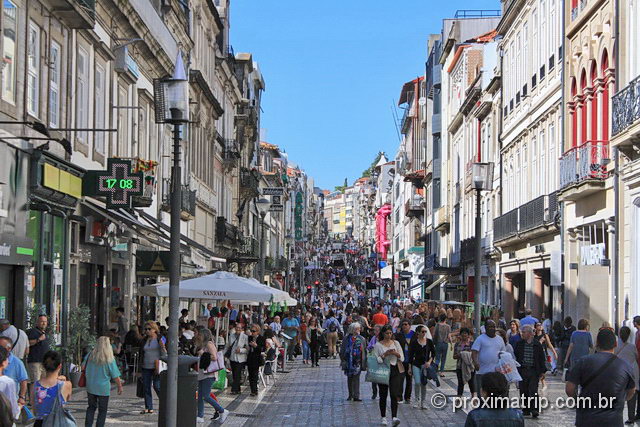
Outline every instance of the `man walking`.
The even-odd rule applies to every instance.
[[[43,364],[44,355],[49,351],[49,343],[47,338],[46,331],[48,324],[48,319],[46,315],[42,314],[36,318],[36,327],[28,330],[27,335],[30,347],[27,361],[30,380],[33,383],[40,380],[43,375],[45,375]]]
[[[505,342],[501,336],[496,336],[496,323],[492,320],[487,320],[485,324],[485,333],[479,336],[474,342],[472,346],[472,356],[474,365],[476,369],[475,382],[476,380],[476,390],[481,390],[481,379],[482,375],[490,372],[494,372],[499,359],[499,352],[506,350]]]
[[[335,359],[337,354],[336,347],[337,342],[338,338],[338,332],[341,326],[337,319],[335,318],[333,310],[329,310],[328,317],[325,321],[323,325],[323,329],[327,331],[327,337],[328,351],[331,356]]]
[[[405,383],[404,392],[404,398],[405,404],[411,404],[412,382],[412,368],[409,362],[408,363],[409,358],[408,354],[409,350],[409,345],[414,333],[408,320],[404,320],[401,325],[401,331],[395,334],[395,338],[399,343],[404,353],[404,362],[403,362],[405,374],[404,379]]]
[[[376,325],[383,326],[389,323],[389,320],[387,315],[383,313],[383,307],[378,305],[376,314],[373,315],[372,319],[373,325]]]
[[[521,328],[526,325],[530,325],[533,326],[537,323],[539,322],[538,319],[532,316],[532,310],[528,308],[525,311],[525,317],[524,317],[520,320],[520,324]]]
[[[635,385],[633,372],[629,364],[615,355],[614,350],[617,344],[617,340],[613,331],[609,329],[601,329],[598,333],[596,341],[597,353],[585,356],[576,361],[569,370],[565,387],[566,394],[573,398],[577,397],[578,385],[580,389],[580,397],[590,399],[591,405],[580,405],[576,410],[576,426],[592,426],[596,425],[609,426],[623,426],[623,412],[626,401],[631,399],[635,392]]]
[[[532,325],[525,325],[521,330],[522,340],[518,341],[514,350],[515,355],[517,362],[521,365],[518,370],[522,378],[519,387],[521,397],[525,397],[523,412],[525,416],[530,415],[534,418],[539,417],[540,409],[538,399],[538,385],[540,376],[546,372],[544,349],[538,340],[534,340],[534,334]]]
[[[297,337],[300,325],[300,322],[292,315],[294,314],[292,310],[289,310],[287,318],[282,322],[283,332],[290,338],[285,338],[286,346],[287,350],[288,360],[291,361],[294,359],[294,352],[297,341]]]
[[[16,385],[16,392],[18,395],[18,403],[21,405],[26,405],[28,376],[25,366],[21,360],[11,353],[12,345],[10,338],[6,337],[0,337],[0,347],[4,348],[9,352],[8,365],[4,370],[3,374],[13,379]]]

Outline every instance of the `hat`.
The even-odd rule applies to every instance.
[[[0,325],[5,325],[10,324],[10,321],[7,319],[0,319]]]

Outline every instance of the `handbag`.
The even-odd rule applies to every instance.
[[[78,386],[81,387],[86,387],[86,374],[84,366],[81,371],[81,373],[80,377],[78,381]]]
[[[137,378],[136,387],[136,397],[141,398],[145,397],[144,396],[144,384],[141,376]]]
[[[218,351],[217,354],[217,359],[215,360],[211,360],[208,366],[205,371],[207,373],[213,373],[225,369],[224,355],[222,351]]]
[[[367,369],[365,379],[365,381],[374,383],[378,384],[389,385],[390,373],[390,366],[384,362],[379,364],[377,357],[374,353],[370,353],[367,357]]]
[[[155,366],[154,375],[158,375],[162,372],[166,370],[167,370],[167,363],[159,359],[155,361]]]
[[[57,397],[53,404],[51,412],[44,418],[42,426],[45,427],[76,427],[77,425],[76,421],[70,411],[65,408],[62,403],[62,386],[65,382],[58,382],[58,390]]]

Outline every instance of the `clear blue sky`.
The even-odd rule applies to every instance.
[[[267,82],[262,104],[261,127],[265,129],[268,142],[278,145],[288,153],[289,157],[314,178],[317,186],[330,189],[348,179],[350,184],[368,167],[378,151],[385,151],[391,159],[395,155],[399,142],[391,108],[396,103],[403,83],[423,74],[428,34],[440,32],[442,19],[453,16],[458,9],[500,9],[499,0],[394,0],[334,0],[318,1],[296,0],[231,0],[231,42],[236,52],[252,52]]]

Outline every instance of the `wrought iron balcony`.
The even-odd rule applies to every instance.
[[[509,212],[499,217],[494,219],[493,239],[495,242],[502,241],[522,233],[530,232],[541,227],[546,227],[554,223],[558,207],[557,191],[548,195],[544,195],[532,200]]]
[[[587,141],[581,145],[570,149],[560,158],[560,185],[561,189],[589,180],[604,180],[608,177],[607,166],[610,158],[609,153],[609,141]]]
[[[242,236],[240,249],[238,253],[240,258],[258,260],[260,257],[260,245],[259,241],[255,238],[250,236]]]
[[[424,214],[423,199],[420,195],[416,195],[405,202],[405,216],[411,218],[420,216]]]
[[[402,118],[401,121],[401,126],[400,126],[402,135],[407,133],[409,129],[409,125],[414,115],[411,113],[413,101],[413,96],[412,96],[408,99],[411,99],[407,105]]]
[[[520,209],[516,208],[499,217],[495,218],[493,222],[494,230],[494,240],[497,241],[509,238],[517,235],[518,231],[518,220],[519,210]]]
[[[229,162],[234,162],[241,157],[240,149],[239,145],[237,141],[233,139],[226,139],[224,146],[223,157],[224,161]]]
[[[189,185],[182,185],[182,192],[181,215],[183,219],[189,219],[195,216],[196,200],[196,190],[190,190]],[[163,179],[162,183],[163,195],[161,209],[167,212],[171,212],[171,190],[170,179]]]
[[[640,119],[640,75],[633,80],[624,88],[612,97],[612,136],[614,137],[631,126]]]
[[[92,29],[95,24],[95,0],[51,0],[49,4],[55,16],[65,23],[69,28],[76,29]]]
[[[260,194],[259,191],[259,184],[261,175],[258,171],[242,167],[241,171],[240,180],[240,184],[241,190],[246,196],[251,198],[256,197]]]
[[[224,246],[238,246],[241,242],[241,238],[239,230],[236,226],[232,224],[227,222],[225,217],[221,216],[218,216],[216,222],[216,244]]]
[[[274,270],[279,271],[283,271],[287,270],[288,265],[288,261],[286,257],[281,256],[276,259],[274,263]]]

